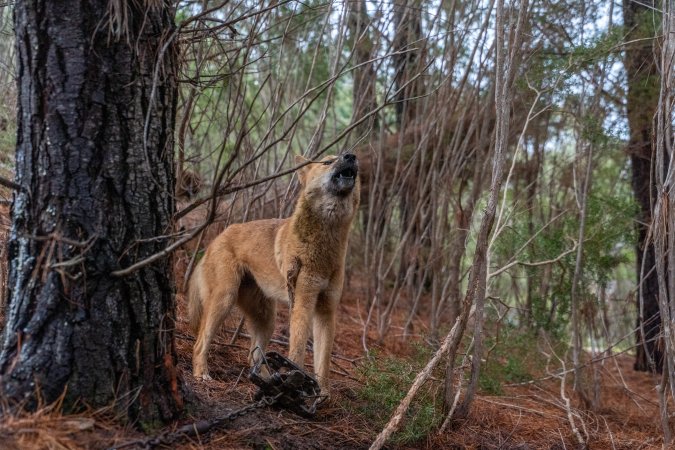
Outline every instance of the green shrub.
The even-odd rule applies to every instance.
[[[387,422],[396,408],[407,393],[415,377],[430,357],[430,350],[419,347],[412,358],[387,357],[383,358],[370,357],[360,369],[363,383],[358,392],[358,396],[362,401],[356,406],[357,412],[373,423],[375,427],[382,428]],[[403,422],[401,429],[394,435],[392,441],[399,444],[408,444],[418,441],[426,436],[439,425],[443,417],[436,399],[438,386],[428,382],[420,391],[412,403]]]
[[[499,329],[499,338],[486,338],[485,347],[491,350],[484,355],[486,359],[482,366],[479,378],[479,387],[482,394],[495,395],[503,395],[502,385],[511,384],[527,382],[541,375],[540,371],[547,363],[545,356],[538,347],[538,337],[525,330],[519,330],[513,327],[505,326]],[[556,352],[563,351],[564,343],[555,341]]]

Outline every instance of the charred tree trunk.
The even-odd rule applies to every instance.
[[[49,403],[65,392],[65,406],[69,409],[85,406],[97,407],[118,401],[117,406],[126,417],[143,421],[173,419],[183,403],[175,370],[174,323],[174,290],[169,258],[165,257],[122,278],[111,273],[161,250],[168,243],[160,237],[169,234],[174,205],[173,131],[175,116],[175,55],[172,44],[174,11],[167,1],[109,2],[105,0],[16,2],[15,24],[18,59],[19,102],[15,181],[23,188],[15,195],[10,243],[9,301],[0,362],[0,389],[10,403],[24,402],[30,408],[38,406],[38,399]]]
[[[628,150],[631,159],[632,171],[632,184],[634,195],[639,207],[637,222],[638,241],[637,246],[637,281],[642,280],[637,297],[638,318],[637,325],[637,355],[634,369],[643,371],[652,370],[661,371],[663,355],[657,341],[661,331],[661,324],[658,305],[658,281],[655,269],[655,256],[653,244],[648,241],[648,230],[652,215],[652,202],[655,198],[656,188],[652,162],[654,150],[653,145],[653,118],[658,106],[659,92],[659,78],[654,53],[654,39],[656,35],[653,16],[656,5],[654,0],[639,2],[623,0],[623,12],[627,43],[624,64],[626,69],[628,89],[627,98],[627,112],[630,135]]]

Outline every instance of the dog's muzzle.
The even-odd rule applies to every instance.
[[[333,164],[333,169],[331,177],[331,190],[337,195],[344,196],[350,194],[356,184],[356,180],[358,173],[358,162],[356,156],[350,153],[347,153],[340,156],[337,161]]]

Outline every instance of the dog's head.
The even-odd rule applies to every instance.
[[[358,162],[356,156],[350,153],[346,153],[338,156],[326,156],[318,162],[311,163],[298,170],[299,179],[303,188],[304,196],[308,198],[316,208],[332,215],[340,215],[345,214],[351,216],[358,205],[360,184],[358,176]],[[308,162],[308,160],[301,156],[296,156],[296,163]]]

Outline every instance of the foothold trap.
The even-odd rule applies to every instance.
[[[325,400],[327,396],[321,394],[321,390],[316,379],[285,357],[273,351],[261,356],[251,369],[249,378],[259,389],[255,396],[255,401],[264,398],[276,398],[275,404],[304,417],[312,417],[316,412],[317,406]],[[263,367],[268,371],[269,375],[261,374]],[[257,347],[253,352],[263,352]]]

